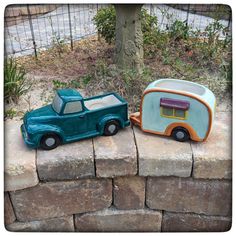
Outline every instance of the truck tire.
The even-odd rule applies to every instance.
[[[189,140],[190,136],[188,130],[182,127],[176,127],[172,132],[172,136],[175,140],[180,142],[184,142],[188,140]]]
[[[111,136],[117,134],[118,131],[120,127],[118,122],[114,120],[110,120],[112,121],[108,121],[105,125],[104,130],[104,135],[107,136]]]
[[[52,134],[47,134],[43,135],[42,139],[41,137],[40,147],[45,150],[51,150],[55,148],[62,143],[61,142],[61,141],[59,137],[58,136],[58,135],[51,133]]]

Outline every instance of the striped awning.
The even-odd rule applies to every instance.
[[[167,98],[161,98],[160,101],[160,106],[168,108],[173,108],[183,110],[188,110],[190,105],[191,104],[187,101],[175,99]]]

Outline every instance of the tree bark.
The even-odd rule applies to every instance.
[[[143,36],[141,28],[141,9],[142,5],[138,4],[115,4],[116,14],[116,35],[115,58],[115,62],[118,68],[123,70],[132,69],[136,70],[137,72],[141,72],[143,67]]]

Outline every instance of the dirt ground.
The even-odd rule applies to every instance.
[[[12,104],[6,104],[5,107],[5,112],[7,111],[11,111],[14,113],[13,117],[9,116],[4,118],[6,119],[21,120],[26,112],[35,109],[39,108],[46,105],[50,104],[54,96],[55,92],[53,85],[50,81],[54,79],[58,79],[58,77],[48,76],[37,76],[32,74],[28,74],[28,77],[29,81],[33,82],[33,84],[30,90],[25,94],[21,96],[18,102],[18,104],[10,103]],[[217,99],[217,105],[216,110],[219,111],[227,111],[232,112],[232,106],[231,97],[230,93],[227,97],[226,95],[224,99]],[[85,91],[87,90],[83,89],[77,88],[77,89],[84,97],[88,97],[90,95]],[[133,110],[129,109],[129,112],[133,112]],[[140,96],[141,98],[141,93]]]
[[[157,51],[155,56],[146,56],[145,61],[145,69],[143,75],[136,79],[135,75],[120,75],[114,68],[113,60],[114,46],[106,43],[102,40],[97,40],[97,35],[88,39],[79,41],[74,45],[74,49],[72,52],[67,45],[58,45],[51,49],[41,52],[37,60],[29,56],[17,58],[18,63],[24,67],[27,73],[27,82],[32,85],[29,91],[25,94],[21,96],[17,104],[11,103],[5,105],[5,119],[13,119],[17,120],[21,119],[26,112],[51,103],[56,89],[67,87],[72,87],[76,89],[85,97],[106,92],[115,91],[125,98],[129,103],[129,111],[133,112],[138,110],[140,99],[143,91],[149,82],[153,81],[160,78],[171,78],[191,80],[207,86],[215,93],[217,100],[217,111],[231,111],[231,91],[228,87],[227,81],[222,79],[222,76],[216,66],[210,70],[204,70],[205,66],[194,65],[190,59],[185,57],[183,60],[185,64],[178,66],[180,64],[169,63],[164,63],[161,51]],[[186,67],[191,64],[191,70]],[[184,56],[187,53],[183,53],[180,58]],[[169,60],[175,60],[174,56]]]

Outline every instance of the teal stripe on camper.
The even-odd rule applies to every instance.
[[[189,124],[195,131],[199,137],[199,138],[203,139],[208,131],[209,117],[208,111],[206,107],[201,103],[195,99],[186,96],[168,93],[162,92],[153,92],[146,94],[143,100],[142,111],[142,128],[148,130],[159,132],[165,132],[166,128],[171,124],[175,122],[180,122]],[[160,100],[162,97],[166,98],[179,99],[191,102],[190,103],[190,107],[188,111],[188,116],[186,120],[182,120],[173,118],[162,117],[160,114]]]

